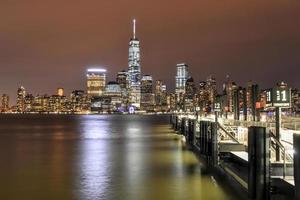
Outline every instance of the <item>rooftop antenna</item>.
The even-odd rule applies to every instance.
[[[136,19],[133,19],[133,39],[137,38],[136,37]]]

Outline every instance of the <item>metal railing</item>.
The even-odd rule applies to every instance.
[[[237,143],[239,144],[241,143],[237,140],[239,139],[235,139],[237,138],[229,131],[225,129],[227,128],[225,128],[218,122],[217,124],[219,129],[220,129],[230,138]]]
[[[282,153],[281,157],[283,157],[283,179],[285,179],[286,175],[286,164],[287,160],[291,162],[293,161],[293,158],[287,153],[286,149],[282,143],[277,139],[273,132],[270,131],[270,137],[275,144],[279,147]],[[276,147],[272,146],[274,150],[275,148],[276,150]]]

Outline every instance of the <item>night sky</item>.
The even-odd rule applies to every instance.
[[[247,80],[252,79],[263,87],[271,87],[279,80],[285,80],[290,86],[300,88],[300,0],[230,0],[226,1],[214,0],[172,0],[168,1],[158,0],[84,0],[80,1],[52,0],[1,0],[0,5],[0,94],[5,93],[9,94],[14,102],[17,88],[22,85],[32,94],[53,94],[58,86],[66,89],[67,94],[74,89],[86,89],[85,76],[86,68],[91,65],[97,65],[105,67],[108,71],[108,80],[115,79],[115,74],[122,69],[127,69],[128,43],[132,34],[131,25],[133,17],[137,19],[137,36],[141,42],[142,74],[152,74],[155,79],[161,79],[165,81],[170,90],[174,90],[175,63],[186,62],[190,67],[190,72],[197,82],[204,79],[211,74],[216,77],[219,85],[224,81],[227,74],[240,85],[246,85]]]

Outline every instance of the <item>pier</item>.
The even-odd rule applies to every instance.
[[[281,125],[280,129],[276,129],[276,124],[270,122],[266,122],[235,120],[230,120],[217,115],[199,116],[192,113],[176,113],[170,116],[170,121],[172,128],[180,134],[187,145],[193,149],[196,154],[206,160],[209,167],[217,173],[227,178],[229,183],[246,198],[259,200],[268,199],[300,199],[300,154],[300,143],[299,118],[290,118],[286,117],[282,119]],[[280,130],[280,136],[278,131]]]

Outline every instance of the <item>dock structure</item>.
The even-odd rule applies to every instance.
[[[276,136],[276,129],[271,125],[266,123],[232,120],[228,120],[212,116],[200,117],[191,113],[175,113],[170,116],[170,122],[174,130],[184,138],[188,146],[190,146],[198,156],[205,158],[209,167],[219,173],[225,176],[232,184],[237,189],[246,195],[250,199],[262,200],[267,199],[300,199],[300,153],[300,135],[298,130],[281,130],[281,136],[279,140]]]

